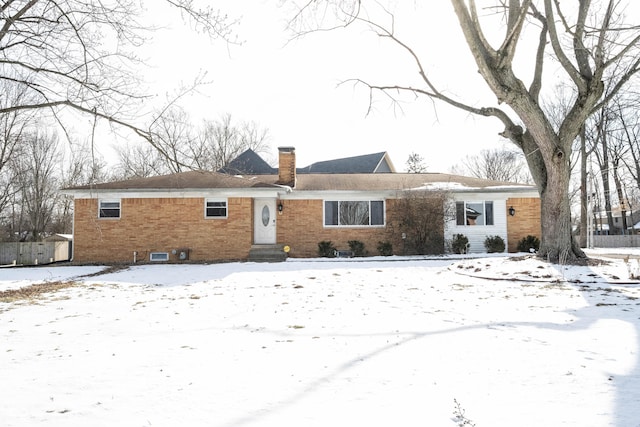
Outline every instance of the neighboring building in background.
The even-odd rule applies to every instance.
[[[610,235],[633,234],[638,234],[640,223],[640,212],[632,211],[627,208],[623,211],[622,206],[616,206],[611,208],[611,213],[613,221],[613,229],[610,228],[607,216],[606,211],[594,212],[593,217],[593,232],[597,235]],[[623,212],[626,220],[626,230],[624,229]]]

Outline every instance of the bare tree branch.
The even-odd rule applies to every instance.
[[[533,4],[529,7],[534,17],[541,25],[536,53],[534,75],[529,90],[531,97],[537,101],[539,100],[542,87],[542,78],[544,67],[544,61],[548,32],[548,26],[545,18]]]
[[[70,107],[79,112],[99,118],[124,127],[149,140],[148,131],[135,124],[135,117],[140,115],[139,101],[151,97],[145,90],[138,67],[143,65],[135,53],[136,49],[142,45],[152,29],[142,24],[140,18],[144,9],[141,3],[134,0],[119,0],[112,2],[76,0],[9,0],[0,4],[0,80],[18,85],[30,94],[27,102],[1,105],[0,114],[30,110],[47,109],[57,114],[60,108]],[[232,43],[234,21],[211,6],[198,6],[196,0],[164,0],[172,7],[181,13],[185,21],[191,23],[195,29],[212,37]]]
[[[555,22],[554,8],[550,0],[544,0],[544,8],[547,21],[550,41],[554,52],[563,69],[565,70],[580,92],[585,91],[584,83],[577,69],[573,65],[568,57],[565,53],[560,41],[560,37]],[[556,0],[554,0],[559,11],[560,7]],[[563,20],[565,23],[565,27],[568,28],[568,24]]]

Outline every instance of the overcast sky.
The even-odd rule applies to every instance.
[[[254,121],[269,130],[273,159],[279,146],[296,146],[299,167],[316,161],[384,151],[388,151],[398,171],[404,170],[410,152],[421,154],[430,172],[446,172],[466,155],[476,153],[483,148],[498,147],[505,142],[497,135],[502,129],[498,120],[474,117],[442,104],[434,104],[426,98],[410,100],[399,110],[380,94],[374,97],[374,109],[368,115],[369,93],[362,87],[339,83],[348,79],[361,78],[375,83],[394,84],[411,82],[418,84],[416,67],[406,54],[362,27],[314,34],[287,44],[291,35],[285,31],[285,21],[291,14],[278,6],[275,0],[218,1],[222,10],[241,19],[236,31],[243,45],[231,46],[188,31],[178,22],[154,34],[153,43],[144,48],[149,60],[149,77],[155,82],[159,98],[182,82],[189,82],[202,71],[212,83],[182,102],[194,118],[216,118],[228,113],[236,120]],[[474,71],[475,67],[460,37],[456,19],[449,2],[430,2],[426,5],[417,5],[410,14],[397,13],[396,22],[397,34],[407,38],[424,58],[426,65],[444,90],[460,95],[475,94],[466,101],[478,105],[477,89],[484,87]],[[147,3],[160,22],[166,23],[165,9]],[[479,93],[493,99],[485,89]]]

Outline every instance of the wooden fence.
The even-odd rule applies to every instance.
[[[57,242],[6,242],[0,243],[0,265],[31,265],[44,264],[61,261],[69,261],[71,254],[71,242],[67,241],[59,241]]]

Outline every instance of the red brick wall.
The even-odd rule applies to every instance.
[[[520,240],[528,235],[532,235],[538,238],[541,238],[540,203],[540,198],[509,198],[506,203],[507,215],[508,252],[517,252],[517,245]],[[512,206],[515,210],[515,215],[510,217],[508,210]]]
[[[121,199],[121,219],[98,219],[98,199],[76,199],[74,218],[74,260],[80,262],[132,262],[135,250],[139,261],[148,261],[150,252],[169,252],[171,261],[177,259],[177,255],[170,254],[173,249],[189,248],[189,260],[217,260],[246,259],[253,240],[252,221],[252,198],[228,198],[228,219],[204,219],[204,198],[150,198],[146,199]]]

